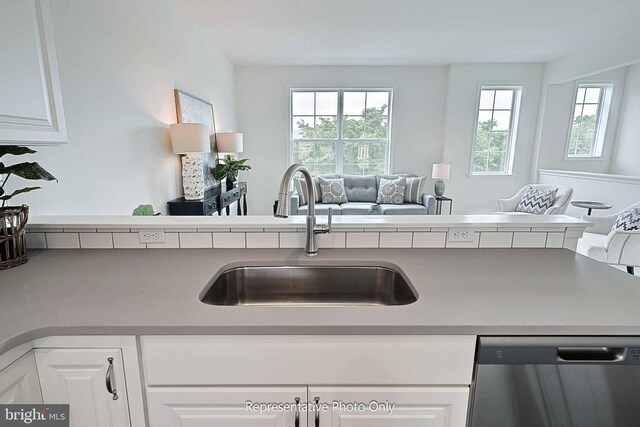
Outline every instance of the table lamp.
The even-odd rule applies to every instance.
[[[217,151],[221,153],[239,153],[243,151],[243,133],[227,132],[216,133],[216,141]]]
[[[440,164],[433,164],[432,173],[432,178],[436,180],[434,188],[435,195],[440,197],[444,195],[445,187],[444,180],[448,179],[450,174],[450,164],[438,163]]]
[[[211,150],[209,126],[201,124],[189,123],[179,123],[170,125],[171,140],[174,154],[183,154],[182,159],[182,172],[184,196],[186,200],[194,200],[204,198],[204,179],[202,153],[209,153]]]

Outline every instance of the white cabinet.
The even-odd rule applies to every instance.
[[[72,427],[130,427],[128,401],[121,350],[117,349],[94,349],[74,348],[72,349],[36,349],[35,353],[39,372],[44,402],[54,404],[70,404],[70,419]],[[111,393],[107,386],[108,382],[112,388]]]
[[[43,403],[34,353],[30,351],[0,372],[0,404],[36,404]]]
[[[0,68],[0,142],[35,143],[57,143],[66,142],[67,138],[53,33],[48,0],[0,0]]]
[[[324,427],[464,427],[466,423],[469,387],[386,387],[309,387],[309,398],[314,401],[317,396],[320,405],[327,404],[328,411],[309,411],[309,424]]]
[[[150,426],[155,427],[307,427],[307,415],[303,412],[296,412],[293,406],[297,399],[304,403],[307,396],[307,387],[227,387],[160,387],[149,389],[147,395]],[[282,408],[263,411],[247,409],[247,402],[258,403],[282,403]]]

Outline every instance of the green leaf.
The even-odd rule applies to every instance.
[[[146,205],[142,204],[133,210],[132,216],[153,216],[155,215],[154,210],[152,205]]]
[[[12,194],[0,196],[0,200],[5,201],[6,201],[19,194],[25,193],[42,188],[40,187],[26,187],[21,189],[15,190]],[[2,193],[0,193],[0,194],[4,194]]]
[[[6,146],[0,145],[0,157],[1,157],[7,154],[15,155],[32,154],[37,152],[27,147],[25,147],[12,145],[8,145]]]
[[[8,166],[3,165],[0,169],[0,174],[13,174],[29,180],[46,180],[48,181],[57,180],[56,178],[43,168],[37,162],[26,162]]]

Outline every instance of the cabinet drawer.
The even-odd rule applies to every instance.
[[[305,384],[329,385],[338,384],[367,385],[372,384],[398,384],[427,385],[434,384],[469,385],[471,381],[475,349],[475,336],[180,336],[162,337],[148,336],[142,338],[142,351],[147,384],[152,386],[159,385],[227,385],[262,384],[274,385]]]

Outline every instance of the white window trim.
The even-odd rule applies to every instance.
[[[569,123],[566,137],[564,153],[564,160],[569,162],[578,161],[601,161],[604,157],[604,146],[606,139],[613,95],[616,83],[611,80],[605,80],[591,81],[583,80],[575,82],[570,113]],[[592,87],[600,87],[603,89],[601,93],[602,104],[598,110],[598,115],[596,121],[596,134],[594,147],[592,147],[592,155],[584,156],[570,156],[569,151],[574,114],[578,89],[583,86]],[[593,151],[599,146],[599,155],[593,155]]]
[[[525,89],[525,83],[479,83],[477,89],[474,125],[473,132],[472,146],[469,164],[469,177],[496,176],[514,176],[515,156],[520,116]],[[515,90],[515,95],[512,101],[512,114],[510,120],[510,126],[509,139],[507,153],[507,167],[505,172],[474,172],[474,164],[476,148],[476,141],[480,106],[481,90],[495,90],[497,89],[510,89]]]
[[[384,167],[384,174],[388,174],[390,170],[391,158],[392,131],[393,95],[393,88],[373,87],[365,88],[289,88],[289,121],[288,136],[289,142],[287,150],[287,160],[289,165],[293,164],[293,144],[296,142],[336,141],[336,174],[343,174],[343,147],[345,142],[387,142],[386,147],[386,161]],[[384,91],[389,92],[388,119],[387,129],[388,133],[386,139],[342,139],[342,129],[343,115],[341,114],[343,105],[343,96],[344,92],[377,92],[382,92]],[[337,138],[333,139],[324,138],[302,139],[293,139],[293,92],[338,92]]]

